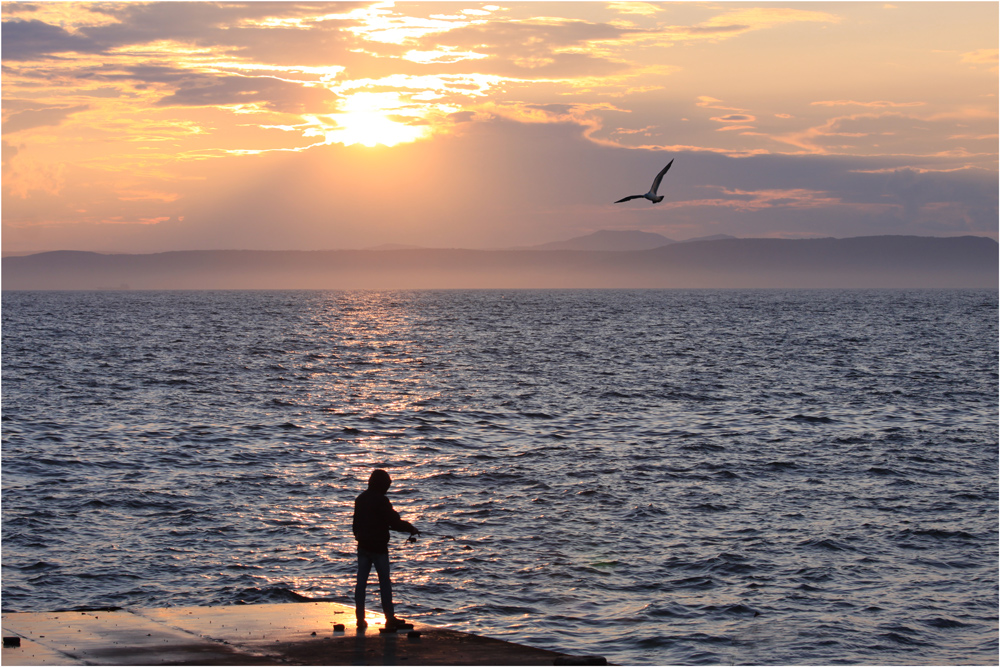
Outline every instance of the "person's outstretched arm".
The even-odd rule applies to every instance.
[[[419,534],[419,530],[415,528],[412,524],[402,519],[399,513],[394,510],[390,501],[386,497],[384,506],[386,523],[390,529],[399,532],[407,532],[412,535]]]

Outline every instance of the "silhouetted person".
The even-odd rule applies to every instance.
[[[358,545],[358,570],[355,594],[357,625],[362,628],[367,626],[365,619],[365,600],[367,581],[373,564],[379,579],[382,609],[386,619],[386,628],[393,628],[397,623],[394,612],[388,552],[389,530],[419,534],[418,530],[411,524],[401,519],[385,495],[391,484],[391,478],[385,470],[377,469],[370,476],[367,489],[358,496],[355,502],[352,530]]]

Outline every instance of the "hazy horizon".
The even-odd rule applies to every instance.
[[[846,239],[728,239],[673,243],[631,250],[591,248],[485,250],[420,248],[383,251],[347,250],[206,250],[143,255],[73,252],[7,258],[1,267],[4,290],[207,289],[356,289],[699,288],[992,288],[997,285],[998,243],[985,237],[940,238],[883,236]]]
[[[997,5],[993,3],[398,3],[10,3],[3,3],[3,254],[66,249],[128,254],[203,249],[361,249],[388,244],[483,249],[531,246],[608,230],[645,230],[678,240],[720,234],[746,238],[800,238],[893,235],[997,237]],[[651,179],[670,160],[675,160],[660,189],[662,203],[612,201],[648,190]]]
[[[543,250],[544,243],[531,246],[463,247],[455,246],[424,246],[387,243],[373,246],[314,248],[269,248],[265,249],[244,247],[210,248],[172,248],[143,252],[118,251],[97,249],[81,250],[75,248],[57,247],[41,250],[2,250],[1,257],[14,257],[45,253],[66,251],[73,252],[91,252],[99,254],[127,254],[131,255],[154,254],[170,252],[223,251],[248,251],[271,250],[282,252],[291,252],[382,251],[407,250],[464,250],[487,251]],[[997,241],[998,234],[957,234],[925,235],[887,234],[881,236],[918,236],[924,238],[954,238],[964,236],[982,237]],[[689,239],[673,239],[672,243],[685,243],[704,239],[704,237],[693,237]],[[812,237],[818,239],[826,238],[843,240],[863,237],[856,236],[838,237],[834,236]],[[730,238],[770,238],[780,240],[796,240],[795,238],[779,237],[739,237],[733,236]],[[568,241],[585,237],[573,237],[573,239],[561,239],[548,242]],[[621,230],[625,231],[645,231],[643,230]]]

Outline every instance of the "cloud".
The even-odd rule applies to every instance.
[[[855,106],[879,108],[898,107],[908,107],[923,106],[927,103],[921,102],[901,102],[881,101],[861,102],[850,100],[837,100],[833,101],[822,101],[812,102],[811,105],[818,106]]]
[[[15,158],[20,151],[20,147],[12,144],[5,140],[2,140],[2,165],[5,167]]]
[[[737,9],[731,10],[695,25],[673,25],[662,28],[659,32],[662,38],[671,41],[685,41],[702,40],[714,42],[732,38],[753,31],[772,28],[780,25],[804,22],[812,22],[835,23],[840,21],[839,17],[825,12],[785,8],[752,7],[748,9]]]
[[[176,193],[170,193],[158,191],[121,189],[117,191],[117,198],[122,201],[144,201],[167,202],[176,201],[180,196]]]
[[[963,111],[919,116],[894,111],[877,113],[861,113],[834,117],[818,125],[794,132],[768,135],[772,139],[818,154],[854,153],[859,154],[908,154],[912,155],[945,154],[950,150],[963,151],[966,155],[978,152],[989,154],[995,153],[995,141],[991,143],[985,136],[995,129],[997,114],[971,108]],[[979,128],[979,132],[969,132],[969,126]]]
[[[724,116],[712,117],[711,120],[723,123],[741,123],[752,122],[756,120],[754,116],[747,114],[728,114]]]
[[[23,221],[23,216],[18,214],[17,200],[25,201],[32,197],[32,202],[42,202],[43,206],[58,207],[57,203],[66,183],[66,165],[61,163],[48,163],[37,161],[26,155],[23,146],[12,146],[5,141],[4,145],[2,190],[4,195],[4,224],[9,220],[16,223],[20,217]],[[38,207],[33,205],[27,207],[28,220],[38,222]]]
[[[81,28],[80,32],[93,40],[110,48],[168,40],[218,48],[241,46],[247,34],[257,32],[254,28],[261,21],[314,16],[321,11],[320,6],[303,3],[265,2],[238,3],[190,2],[153,2],[149,3],[111,3],[102,9],[117,19],[115,23]]]
[[[74,52],[79,53],[99,53],[104,50],[100,45],[85,36],[71,33],[64,29],[35,19],[16,19],[3,21],[0,46],[3,61],[25,61],[43,58],[52,58],[59,54]]]
[[[602,120],[597,111],[621,111],[612,105],[603,103],[579,104],[547,104],[543,105],[518,103],[490,103],[477,106],[479,118],[485,121],[495,121],[499,119],[511,120],[523,124],[534,124],[576,127],[584,137],[596,143],[606,143],[617,147],[617,143],[596,137],[595,133],[602,128]]]
[[[736,111],[744,114],[745,110],[737,107],[731,107],[722,105],[721,100],[708,96],[699,96],[697,99],[696,105],[700,107],[719,110]]]
[[[826,208],[845,205],[839,197],[832,196],[826,191],[803,189],[746,190],[716,187],[724,195],[720,198],[678,201],[667,204],[667,208],[708,207],[726,208],[745,212],[765,209],[786,208],[807,209]]]
[[[961,62],[976,65],[991,65],[990,71],[996,72],[998,60],[1000,60],[1000,50],[993,48],[980,49],[962,54]]]
[[[751,30],[752,26],[745,24],[731,24],[729,25],[705,25],[681,27],[673,26],[669,30],[669,32],[675,34],[679,33],[691,36],[727,36],[731,33],[739,33]]]
[[[447,115],[448,120],[454,123],[467,123],[472,121],[476,115],[475,111],[468,110],[451,113]]]
[[[754,30],[763,29],[785,24],[808,22],[836,23],[841,20],[838,16],[825,12],[809,10],[775,7],[751,7],[732,10],[701,23],[701,26],[712,28],[733,26],[738,25],[745,26],[744,30]]]
[[[328,64],[332,56],[344,55],[358,45],[359,39],[346,28],[358,25],[358,21],[348,18],[312,20],[327,13],[332,5],[285,2],[220,3],[208,2],[169,2],[94,4],[93,11],[107,16],[110,20],[81,25],[74,32],[34,19],[14,19],[3,22],[2,49],[5,62],[55,58],[64,53],[99,54],[134,46],[167,42],[209,48],[216,56],[227,54],[287,64]],[[338,3],[334,6],[340,13],[366,6],[370,3]],[[293,25],[283,25],[282,20],[299,21]],[[51,3],[56,6],[73,3]]]
[[[647,34],[647,31],[579,20],[553,20],[549,21],[500,21],[459,27],[444,33],[429,35],[419,41],[427,49],[437,46],[468,51],[488,56],[485,60],[473,60],[460,66],[480,72],[522,78],[559,78],[593,76],[605,76],[627,70],[630,66],[623,60],[609,58],[586,48],[589,44],[622,39],[630,35]]]
[[[662,11],[664,7],[658,3],[648,2],[614,1],[609,4],[609,8],[620,14],[629,15],[654,16]]]
[[[44,126],[57,126],[72,114],[88,110],[88,105],[65,107],[50,107],[20,111],[9,116],[3,123],[2,133],[6,134]]]
[[[740,236],[819,233],[828,235],[993,233],[998,212],[995,175],[986,170],[920,173],[888,158],[831,158],[783,155],[753,156],[736,160],[703,153],[689,156],[679,155],[675,166],[683,169],[675,175],[672,193],[664,203],[677,223],[714,219],[719,223],[712,229]],[[712,174],[711,180],[695,188],[683,188],[684,168]],[[856,169],[882,164],[885,171],[861,173]],[[714,196],[700,195],[707,190]]]
[[[156,104],[160,106],[182,105],[187,106],[206,106],[260,104],[267,109],[285,112],[303,112],[322,113],[330,110],[330,106],[338,97],[324,87],[307,87],[300,84],[269,77],[250,77],[232,76],[210,77],[198,76],[186,81],[173,93],[159,100]]]
[[[510,55],[519,54],[523,55],[573,46],[581,46],[593,41],[617,39],[630,34],[648,32],[636,29],[620,27],[605,23],[568,19],[558,20],[540,20],[500,21],[463,26],[443,33],[437,33],[424,37],[419,41],[432,45],[442,45],[472,49],[485,48],[492,52]]]

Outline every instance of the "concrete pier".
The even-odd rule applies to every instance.
[[[353,607],[331,602],[300,603],[37,613],[6,613],[2,615],[2,637],[19,639],[20,646],[3,646],[0,661],[5,665],[433,665],[572,665],[605,664],[604,659],[559,653],[416,623],[412,632],[379,633],[385,618],[369,613],[365,630],[356,627]],[[336,624],[344,624],[345,630],[334,630]]]

